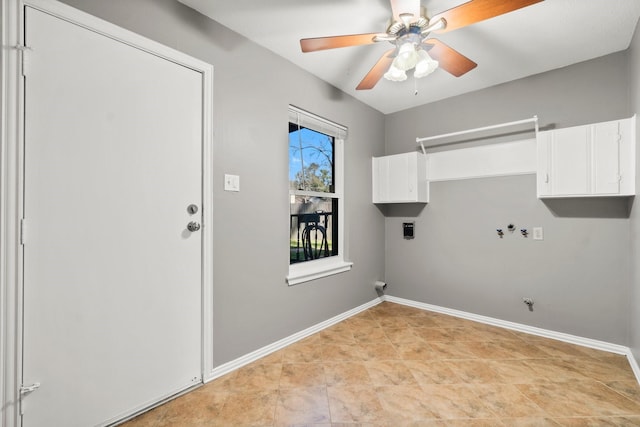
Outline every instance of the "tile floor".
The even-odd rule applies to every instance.
[[[391,303],[385,302],[225,376],[122,425],[127,427],[154,426],[444,426],[640,426],[640,388],[625,357]]]

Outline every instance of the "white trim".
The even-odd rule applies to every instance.
[[[385,301],[413,307],[428,311],[436,312],[508,329],[531,334],[569,343],[627,356],[629,363],[640,385],[640,368],[629,348],[624,346],[604,342],[520,324],[457,310],[386,295],[382,296],[362,305],[282,339],[217,367],[209,372],[209,375],[205,378],[205,382],[209,382],[303,339]]]
[[[385,295],[383,300],[395,303],[444,314],[477,322],[543,337],[549,338],[569,343],[600,350],[621,354],[627,354],[628,348],[624,346],[609,343],[601,341],[535,327],[476,314],[448,308]]]
[[[317,194],[321,197],[333,198],[338,199],[338,205],[339,205],[337,217],[338,227],[338,255],[311,261],[289,264],[288,274],[285,278],[289,286],[295,285],[321,278],[340,273],[349,271],[352,267],[353,263],[346,260],[347,256],[345,248],[346,244],[345,227],[345,221],[346,203],[344,195],[344,184],[345,164],[344,160],[345,152],[344,146],[346,142],[341,138],[335,138],[334,143],[334,147],[335,163],[334,168],[335,174],[334,179],[335,193],[300,192],[296,190],[290,190],[290,195],[305,193],[314,195]]]
[[[545,329],[471,313],[439,306],[386,295],[382,295],[381,300],[390,302],[461,318],[525,333],[552,339],[564,342],[594,349],[618,354],[627,356],[629,362],[639,384],[640,384],[640,368],[631,351],[628,347],[620,345]]]
[[[631,349],[628,349],[626,355],[631,367],[638,382],[640,385],[640,367]]]
[[[381,303],[381,299],[377,298],[369,302],[347,311],[287,337],[219,366],[211,371],[205,380],[205,382],[211,381],[257,360],[292,344],[357,314]]]
[[[0,386],[0,425],[5,426],[17,426],[19,421],[18,404],[19,377],[21,370],[21,359],[18,353],[20,346],[21,315],[20,311],[21,299],[18,284],[21,280],[21,256],[17,231],[21,215],[22,197],[18,190],[21,178],[21,154],[20,150],[21,130],[19,125],[21,120],[21,80],[19,76],[19,51],[16,47],[22,44],[19,25],[21,15],[19,2],[12,0],[2,0],[2,38],[1,63],[2,98],[0,106],[1,119],[0,150],[0,237],[0,304],[1,319],[0,324],[0,376],[3,380]]]
[[[0,106],[2,130],[0,137],[0,232],[2,239],[0,250],[0,264],[2,272],[0,279],[0,310],[2,314],[0,334],[0,366],[3,382],[0,388],[0,403],[2,407],[0,422],[1,426],[17,426],[20,419],[17,406],[19,393],[22,353],[21,319],[22,313],[22,252],[18,240],[18,226],[22,213],[22,196],[23,192],[22,169],[23,126],[22,105],[24,87],[19,68],[19,51],[17,47],[23,45],[23,7],[29,6],[120,42],[201,73],[203,86],[203,125],[202,218],[202,282],[202,378],[213,369],[213,255],[213,227],[210,221],[213,203],[212,165],[213,147],[213,66],[195,58],[54,0],[2,0],[2,33],[1,70],[2,98]]]
[[[323,259],[296,264],[290,266],[290,273],[286,278],[288,285],[291,286],[317,279],[348,271],[352,268],[353,263],[340,260],[333,261],[333,258],[338,258],[338,256],[326,259],[327,263]]]

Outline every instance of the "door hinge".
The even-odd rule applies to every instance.
[[[29,59],[29,53],[32,49],[30,47],[22,45],[18,45],[14,47],[20,52],[21,60],[20,58],[21,74],[22,76],[26,77],[28,73]]]
[[[26,242],[27,228],[26,220],[27,219],[23,218],[20,221],[20,230],[19,228],[20,236],[20,244],[25,246]]]
[[[20,396],[20,415],[24,415],[24,409],[23,400],[25,396],[37,390],[41,385],[41,384],[37,382],[29,385],[22,385],[19,390]]]

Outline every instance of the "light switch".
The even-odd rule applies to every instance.
[[[236,175],[225,174],[224,181],[224,187],[225,191],[229,191],[238,192],[240,191],[239,186],[239,177],[240,176]]]
[[[534,227],[533,230],[533,240],[543,240],[543,228],[541,227]]]

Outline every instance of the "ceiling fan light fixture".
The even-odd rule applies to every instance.
[[[414,76],[416,78],[420,78],[425,77],[435,71],[439,65],[439,62],[431,58],[425,50],[420,49],[417,53],[420,58],[415,67]]]
[[[401,70],[406,71],[416,66],[417,62],[419,61],[419,57],[415,46],[413,42],[407,42],[403,44],[399,49],[397,57],[393,60],[393,66]]]
[[[397,82],[406,80],[407,78],[405,71],[396,67],[392,64],[388,71],[385,73],[383,77],[388,80]]]

